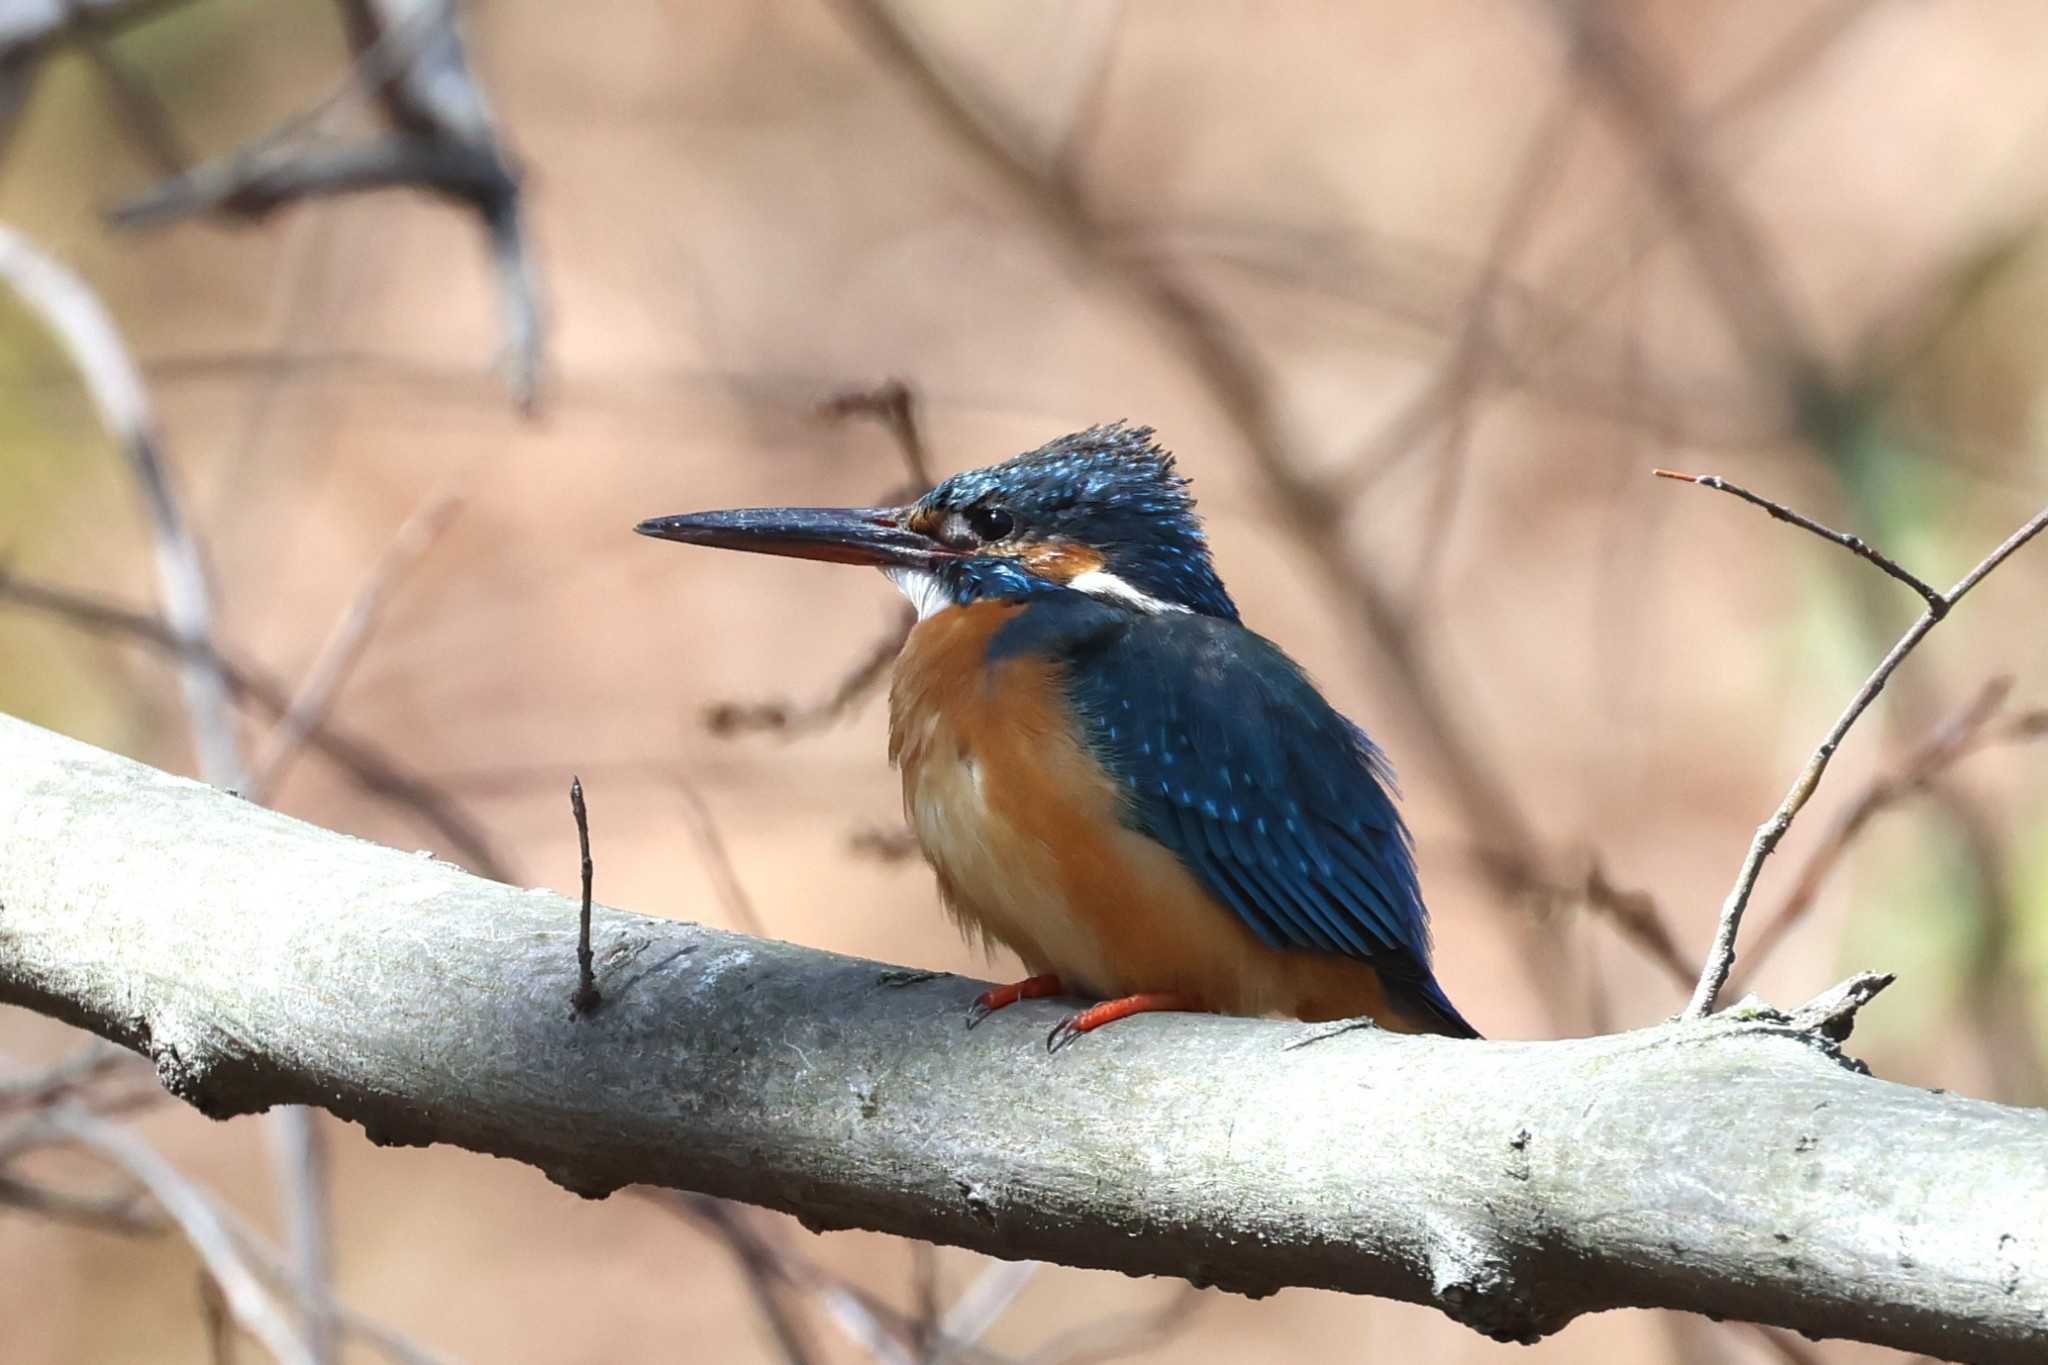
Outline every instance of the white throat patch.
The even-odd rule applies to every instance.
[[[880,570],[914,607],[919,621],[926,620],[941,611],[955,604],[945,586],[936,576],[924,570],[905,566],[890,566]]]

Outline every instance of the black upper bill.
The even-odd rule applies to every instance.
[[[905,508],[748,508],[656,518],[641,522],[635,529],[639,534],[690,544],[825,561],[881,567],[927,567],[952,554],[932,538],[902,525]]]

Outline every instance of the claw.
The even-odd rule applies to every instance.
[[[1022,1000],[1055,996],[1063,993],[1064,988],[1058,974],[1042,974],[1019,981],[990,987],[978,996],[968,1011],[966,1026],[971,1030],[992,1013]]]
[[[1096,1004],[1066,1017],[1049,1032],[1046,1046],[1049,1054],[1057,1053],[1083,1035],[1117,1020],[1144,1012],[1201,1012],[1203,1005],[1187,996],[1175,993],[1157,992],[1136,994]]]

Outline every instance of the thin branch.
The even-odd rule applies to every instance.
[[[388,601],[412,569],[453,520],[463,501],[451,493],[431,496],[407,518],[381,556],[371,567],[320,649],[285,712],[271,732],[245,796],[260,803],[267,800],[310,735],[326,718],[337,692],[358,663]]]
[[[2048,508],[2043,509],[2006,539],[1933,604],[1903,634],[1858,691],[1817,748],[1775,812],[1756,831],[1734,885],[1723,903],[1715,937],[1694,993],[1679,1017],[1693,1020],[1709,1013],[1734,964],[1736,935],[1763,866],[1818,785],[1840,743],[1906,657],[1967,593],[2048,525]]]
[[[1727,493],[1766,511],[1774,518],[1802,528],[1865,559],[1918,594],[1937,617],[1946,612],[1948,604],[1941,592],[1856,535],[1834,530],[1784,505],[1716,475],[1698,475],[1659,468],[1652,471],[1656,477],[1685,482]]]

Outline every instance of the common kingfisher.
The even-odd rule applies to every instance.
[[[907,817],[948,909],[965,933],[1012,948],[1033,975],[982,994],[968,1023],[1021,999],[1070,994],[1102,1001],[1065,1019],[1047,1039],[1052,1049],[1117,1018],[1158,1010],[1287,1015],[1311,1021],[1367,1016],[1396,1031],[1478,1037],[1435,981],[1411,838],[1394,805],[1389,761],[1280,648],[1246,627],[1215,569],[1187,482],[1147,428],[1116,423],[1073,434],[1005,462],[949,477],[907,507],[742,509],[649,519],[635,529],[671,541],[881,568],[914,606],[918,618],[895,665],[890,696],[890,758],[901,774]]]

